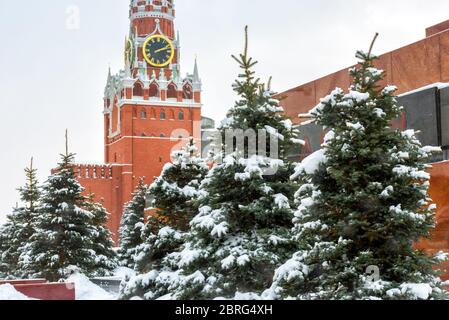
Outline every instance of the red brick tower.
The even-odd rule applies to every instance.
[[[131,199],[131,194],[141,177],[149,184],[159,175],[164,164],[170,161],[171,152],[184,146],[190,137],[194,137],[199,146],[201,142],[201,84],[196,61],[193,74],[189,74],[185,77],[181,77],[179,35],[175,35],[174,23],[175,11],[173,0],[132,0],[130,7],[130,31],[125,43],[125,69],[114,75],[109,71],[104,97],[104,152],[106,165],[78,165],[78,179],[85,188],[87,193],[91,192],[96,195],[97,201],[101,201],[111,214],[109,226],[117,241],[118,231],[123,205]]]

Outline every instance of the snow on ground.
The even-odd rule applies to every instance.
[[[85,275],[76,272],[65,281],[68,283],[75,283],[75,288],[76,300],[115,300],[118,298],[113,294],[108,292],[99,286],[90,281]],[[96,279],[113,280],[123,280],[128,279],[135,276],[137,274],[134,270],[124,267],[119,267],[114,271],[114,275],[110,277],[102,277]]]
[[[66,283],[73,283],[75,286],[75,290],[76,300],[116,300],[117,297],[103,289],[89,280],[89,278],[82,274],[75,272],[66,281]],[[15,290],[13,286],[9,284],[0,285],[0,301],[5,300],[34,300]],[[115,270],[113,277],[106,277],[103,279],[122,280],[135,276],[136,272],[130,268],[120,267]]]
[[[421,284],[414,284],[408,283],[410,284],[402,284],[401,289],[402,293],[410,293],[415,299],[422,300],[428,300],[430,296],[432,293],[432,288],[429,284],[425,283]]]
[[[122,279],[130,278],[136,276],[136,272],[132,269],[124,267],[118,267],[114,272],[114,277]]]
[[[84,275],[79,273],[75,273],[69,277],[66,281],[67,283],[71,283],[75,284],[75,290],[76,300],[115,300],[116,298],[111,294],[107,292],[103,289],[93,283]]]
[[[0,285],[0,301],[7,300],[13,301],[24,300],[33,300],[19,292],[10,284],[3,284],[5,285]]]

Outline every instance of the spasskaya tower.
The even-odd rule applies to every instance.
[[[180,38],[174,27],[175,11],[174,0],[132,0],[130,4],[130,29],[124,45],[124,69],[113,75],[109,70],[104,96],[104,165],[77,165],[77,176],[87,193],[95,193],[97,201],[101,202],[111,214],[109,225],[116,241],[122,212],[123,205],[131,199],[131,194],[142,176],[148,185],[160,174],[163,166],[170,161],[171,151],[182,148],[192,136],[200,147],[201,140],[201,83],[196,60],[193,73],[182,76],[181,69],[181,61]]]

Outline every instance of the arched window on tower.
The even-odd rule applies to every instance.
[[[133,89],[133,96],[136,97],[143,97],[144,93],[143,92],[143,88],[141,83],[140,82],[136,82]]]
[[[183,90],[183,99],[188,100],[192,100],[193,98],[193,93],[192,86],[188,83],[184,85]]]
[[[164,109],[162,109],[160,113],[160,120],[166,120],[166,114]]]
[[[173,82],[168,85],[167,94],[167,98],[170,99],[176,99],[177,97],[177,89],[174,83]]]
[[[149,89],[149,97],[152,98],[158,98],[160,97],[159,88],[157,84],[153,82],[150,86]]]
[[[141,113],[141,119],[146,119],[147,118],[147,114],[145,110],[142,110]]]
[[[183,121],[185,118],[184,113],[185,112],[181,111],[178,113],[178,120]]]

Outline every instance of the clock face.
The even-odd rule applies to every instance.
[[[134,45],[130,38],[126,41],[125,50],[125,55],[124,53],[125,59],[125,65],[128,60],[130,63],[130,65],[132,65],[134,61]]]
[[[168,65],[173,59],[175,52],[173,44],[167,37],[160,35],[153,35],[146,39],[143,46],[143,54],[145,59],[151,66],[156,67],[164,67]]]

